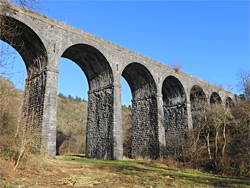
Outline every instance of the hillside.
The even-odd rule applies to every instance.
[[[83,154],[85,151],[86,135],[87,113],[87,102],[77,97],[75,98],[71,97],[70,95],[67,97],[60,93],[58,97],[57,116],[57,155],[62,155],[66,153]],[[0,145],[4,145],[8,146],[8,142],[5,136],[9,137],[10,134],[5,131],[15,132],[16,126],[21,117],[21,109],[23,100],[23,96],[24,92],[21,90],[15,89],[13,83],[5,79],[0,77],[0,83],[1,89],[0,96],[0,106],[2,111],[5,111],[5,113],[1,113],[0,131],[0,135],[5,135],[0,137]],[[127,131],[131,126],[131,107],[122,106],[123,128],[123,133],[125,145],[125,156],[129,151],[129,143],[130,138]]]
[[[87,112],[87,102],[84,100],[79,100],[79,98],[75,98],[75,99],[70,96],[66,97],[61,94],[58,98],[57,115],[57,154],[60,155],[67,154],[65,153],[83,154],[85,150],[86,136]],[[131,108],[124,106],[122,107],[123,127],[123,134],[124,142],[129,143],[130,138],[127,131],[131,126]],[[127,144],[124,152],[128,153],[129,145]]]
[[[57,116],[57,154],[61,155],[67,153],[84,153],[86,134],[87,112],[87,103],[85,102],[80,102],[66,98],[64,98],[58,97]]]

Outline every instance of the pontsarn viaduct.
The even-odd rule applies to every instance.
[[[42,136],[42,145],[46,148],[50,157],[55,157],[56,149],[57,98],[58,76],[59,72],[58,64],[61,57],[68,58],[77,64],[85,74],[89,83],[88,100],[88,111],[86,141],[86,155],[91,158],[114,159],[123,159],[123,154],[121,88],[120,80],[122,75],[128,83],[132,93],[132,157],[140,156],[150,158],[158,158],[162,155],[166,142],[166,134],[185,129],[193,130],[193,119],[197,111],[194,104],[194,95],[198,95],[200,99],[212,103],[219,103],[225,105],[237,103],[237,96],[231,93],[182,72],[176,71],[168,66],[90,34],[14,4],[7,1],[0,1],[1,29],[0,39],[12,45],[19,53],[23,59],[27,70],[27,75],[23,108],[23,120],[27,123],[36,121]],[[3,31],[7,28],[15,30],[17,34],[13,35]]]

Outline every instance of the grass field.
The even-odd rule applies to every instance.
[[[87,164],[91,164],[92,167],[96,168],[96,175],[94,176],[90,173],[89,178],[93,178],[95,182],[98,182],[98,185],[106,187],[172,187],[245,187],[249,186],[249,179],[232,178],[212,175],[192,170],[184,170],[176,169],[168,167],[163,164],[151,161],[129,160],[116,161],[98,160],[89,159],[79,156],[62,156],[57,158],[58,160],[67,161],[75,161],[72,163]]]
[[[0,187],[78,187],[250,187],[250,182],[248,178],[234,178],[218,176],[193,170],[186,169],[184,170],[168,167],[161,162],[125,159],[120,161],[102,160],[89,159],[79,155],[73,156],[58,156],[56,160],[48,159],[36,159],[35,162],[28,162],[26,166],[20,165],[16,172],[14,172],[7,174],[1,173]],[[3,168],[7,171],[10,165]]]

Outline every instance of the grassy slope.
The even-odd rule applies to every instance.
[[[168,187],[166,186],[174,187],[172,186],[181,187],[242,187],[246,187],[250,185],[249,179],[230,178],[228,177],[217,176],[193,170],[184,170],[172,168],[165,165],[161,162],[146,161],[138,160],[109,161],[105,160],[96,160],[84,158],[83,156],[63,156],[58,158],[60,160],[72,161],[77,162],[81,164],[86,163],[94,165],[97,169],[101,170],[100,177],[96,177],[94,181],[99,182],[100,185],[110,187]],[[108,179],[110,181],[104,181]]]
[[[168,167],[160,161],[125,160],[119,161],[100,160],[88,159],[83,156],[78,155],[76,156],[58,156],[56,160],[46,159],[36,159],[31,162],[27,162],[26,166],[21,165],[16,172],[9,172],[8,177],[8,181],[4,178],[0,178],[0,186],[4,187],[87,187],[249,187],[249,179],[245,178],[232,178],[213,175],[193,170],[184,170]],[[3,170],[8,170],[8,168],[4,168]]]

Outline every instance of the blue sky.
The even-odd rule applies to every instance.
[[[234,93],[241,94],[236,87],[238,77],[237,76],[239,69],[250,69],[249,50],[249,1],[186,1],[79,1],[42,0],[43,7],[42,14],[90,33],[165,64],[170,65],[174,62],[178,62],[183,64],[182,71],[213,84],[222,84],[226,89],[228,84],[232,85]],[[59,86],[58,91],[68,95],[79,96],[87,99],[87,93],[88,87],[85,75],[81,71],[74,63],[62,58],[59,64],[60,71],[59,78]],[[126,81],[122,80],[122,98],[123,104],[129,104],[131,99],[130,89],[127,85]],[[16,64],[13,70],[19,70]],[[20,65],[25,63],[14,63]]]

